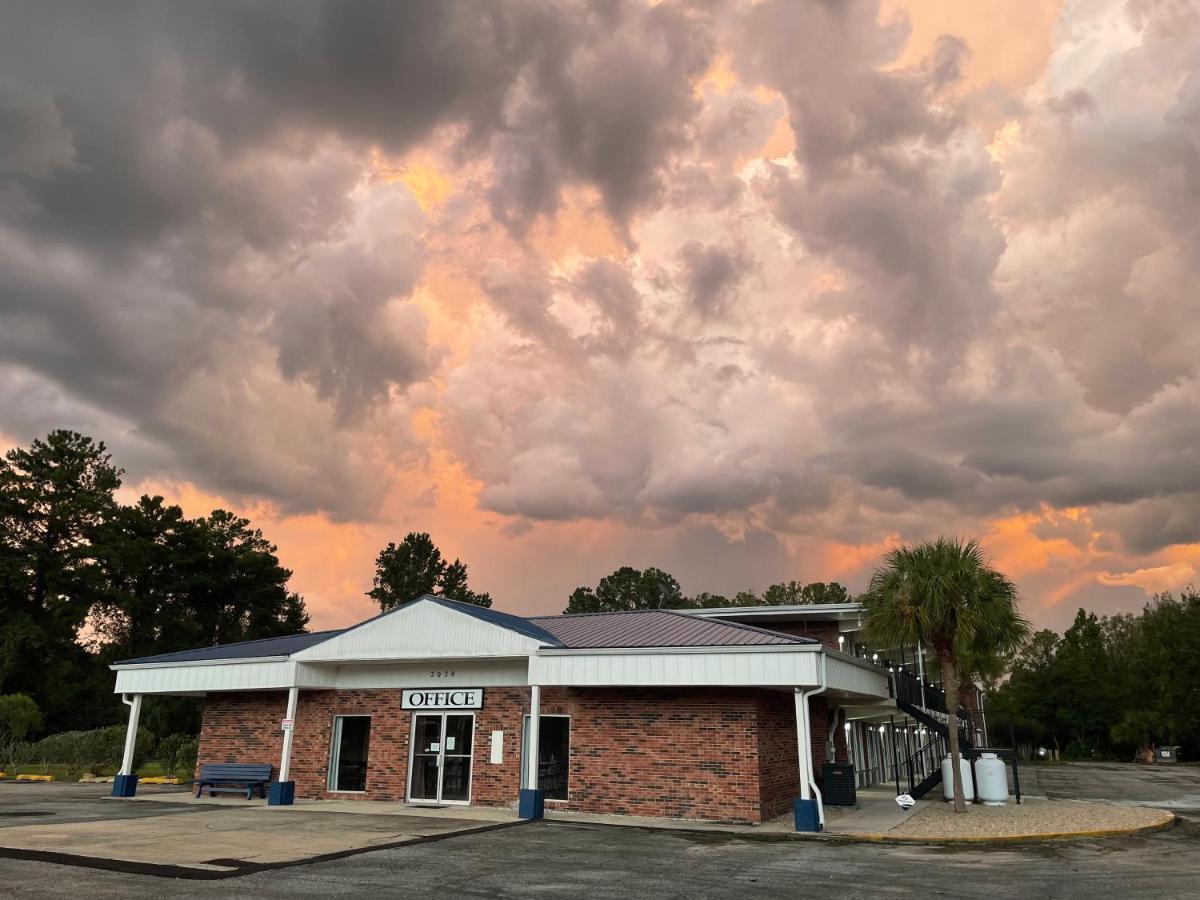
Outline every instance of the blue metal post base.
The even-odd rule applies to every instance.
[[[113,786],[111,794],[114,797],[126,798],[135,796],[138,779],[137,775],[131,774],[125,775],[119,774],[114,777]]]
[[[795,799],[794,804],[795,831],[800,832],[818,832],[822,830],[820,821],[819,812],[816,800]]]
[[[545,791],[532,789],[521,789],[519,793],[519,804],[518,809],[519,817],[525,819],[544,819],[544,811]]]
[[[268,795],[268,806],[289,805],[293,805],[295,792],[295,781],[276,781],[269,784]]]

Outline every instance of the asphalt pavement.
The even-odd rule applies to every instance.
[[[1186,815],[1194,806],[1172,808],[1183,819],[1169,831],[1132,836],[993,847],[888,846],[818,841],[765,840],[708,832],[668,832],[624,827],[548,821],[450,837],[434,842],[370,851],[343,859],[295,865],[212,881],[179,880],[0,857],[0,893],[21,897],[72,898],[361,896],[526,897],[773,897],[811,894],[852,896],[1049,897],[1078,898],[1102,896],[1150,898],[1195,896],[1200,879],[1200,828]],[[1182,768],[1164,776],[1159,770],[1101,765],[1029,767],[1040,791],[1050,796],[1173,804],[1200,792],[1200,769]]]

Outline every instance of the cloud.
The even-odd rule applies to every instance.
[[[21,175],[44,177],[74,161],[75,150],[69,130],[64,126],[60,112],[52,97],[36,90],[12,77],[0,76],[0,175]]]
[[[858,579],[880,547],[943,532],[987,535],[1000,555],[1051,600],[1095,594],[1109,604],[1178,574],[1180,548],[1200,542],[1198,332],[1193,328],[1200,263],[1195,187],[1200,181],[1200,17],[1190,4],[1067,3],[1053,29],[1008,52],[982,41],[984,26],[936,28],[946,4],[916,10],[911,25],[895,1],[723,3],[307,3],[147,4],[12,7],[0,36],[0,390],[6,437],[23,441],[64,423],[106,438],[135,478],[188,481],[236,503],[265,503],[273,516],[402,522],[444,515],[498,558],[504,541],[559,553],[568,536],[594,539],[610,554],[654,553],[736,590],[753,561],[781,577],[822,565]]]
[[[568,185],[592,184],[618,220],[652,203],[659,165],[682,142],[694,107],[689,78],[706,67],[708,44],[702,20],[675,6],[516,3],[482,10],[474,3],[312,3],[230,3],[215,11],[139,4],[107,9],[86,2],[50,15],[30,4],[9,10],[0,40],[0,286],[0,361],[124,423],[109,440],[134,458],[203,473],[218,489],[269,498],[289,509],[371,517],[380,506],[367,461],[399,463],[422,449],[412,430],[393,425],[420,407],[409,391],[431,381],[443,352],[430,342],[428,312],[412,298],[427,263],[424,237],[431,224],[404,186],[379,179],[368,164],[378,150],[395,156],[445,135],[459,162],[481,160],[491,174],[478,197],[507,195],[522,224],[557,207],[557,193]],[[516,328],[552,328],[513,276],[493,271],[487,285]],[[556,175],[535,200],[504,173],[543,163]],[[13,420],[37,421],[33,410],[13,411]],[[314,426],[338,432],[318,439]]]
[[[754,268],[753,262],[742,249],[734,247],[705,246],[696,241],[689,241],[681,247],[678,256],[682,270],[682,276],[688,301],[698,314],[705,316],[724,314],[735,299],[742,281]]]

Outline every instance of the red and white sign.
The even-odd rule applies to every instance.
[[[281,723],[282,730],[286,732],[294,729],[295,720],[292,718],[284,718]]]

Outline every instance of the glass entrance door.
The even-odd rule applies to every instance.
[[[474,714],[448,713],[417,713],[413,720],[409,797],[410,801],[469,803]]]

